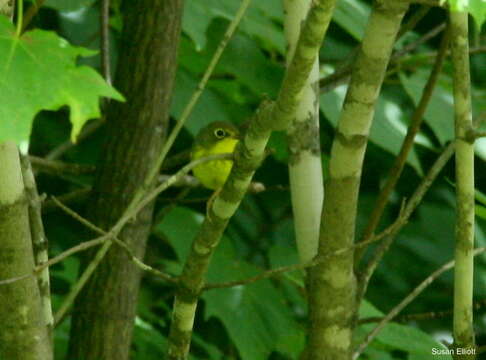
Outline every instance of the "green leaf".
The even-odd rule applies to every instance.
[[[161,223],[155,224],[154,231],[165,235],[174,249],[179,260],[182,261],[187,257],[193,240],[198,230],[204,219],[203,215],[188,208],[182,207],[176,207],[166,215]]]
[[[435,135],[442,145],[451,140],[454,136],[454,99],[452,93],[452,85],[449,78],[441,76],[434,90],[433,96],[431,98],[424,115],[425,121],[434,132]],[[421,69],[408,76],[400,72],[400,80],[403,87],[414,103],[417,105],[422,95],[422,92],[429,76],[429,70]]]
[[[268,355],[274,350],[278,350],[296,359],[304,344],[304,333],[292,317],[290,310],[285,304],[285,299],[269,280],[264,280],[247,285],[209,291],[203,294],[203,298],[206,302],[206,318],[213,316],[219,319],[224,325],[238,349],[243,360],[260,360],[268,359]],[[219,282],[246,278],[255,275],[261,271],[254,266],[236,258],[234,250],[228,240],[223,238],[221,243],[214,256],[208,275],[208,282]]]
[[[167,347],[167,339],[163,336],[149,323],[136,316],[135,322],[133,343],[134,342],[133,352],[130,358],[136,360],[154,360],[163,358],[165,356]]]
[[[63,11],[70,12],[80,10],[80,9],[89,7],[96,1],[94,0],[47,0],[44,4],[44,6],[50,7],[59,11]]]
[[[217,72],[227,72],[236,76],[239,81],[250,89],[259,96],[263,94],[273,97],[277,95],[278,87],[283,76],[283,69],[268,60],[255,41],[246,36],[240,35],[234,37],[229,43],[225,51],[217,68]]]
[[[452,11],[462,12],[466,11],[471,14],[474,19],[477,27],[479,30],[486,19],[486,1],[482,0],[447,0],[450,5]]]
[[[480,138],[475,141],[474,146],[475,154],[480,157],[483,161],[486,161],[486,138]]]
[[[205,350],[209,356],[210,357],[205,357],[205,359],[223,359],[223,353],[214,345],[210,343],[209,343],[198,335],[197,333],[193,333],[192,338],[193,343],[198,346]],[[189,360],[194,360],[201,359],[200,355],[196,357],[190,355]]]
[[[220,96],[210,89],[205,89],[193,110],[185,126],[191,134],[195,135],[204,126],[214,121],[231,121],[231,117],[223,100]],[[179,118],[185,106],[196,89],[198,82],[194,76],[182,69],[177,72],[173,100],[171,107],[170,113],[174,118]]]
[[[182,26],[184,32],[192,38],[195,43],[198,50],[204,49],[207,41],[206,31],[212,21],[217,17],[232,21],[241,3],[239,0],[207,0],[205,1],[190,1],[186,3]],[[282,18],[283,14],[279,0],[266,0],[261,3],[269,3],[264,5],[256,1],[251,4],[240,24],[239,29],[244,32],[260,39],[268,46],[278,51],[283,54],[285,50],[285,41],[281,27],[276,24],[275,19]]]
[[[361,40],[367,23],[370,12],[370,6],[362,1],[356,0],[342,0],[337,2],[335,10],[333,14],[333,20],[357,40]]]
[[[72,46],[66,41],[52,32],[37,30],[26,33],[17,39],[13,25],[4,17],[0,17],[0,92],[2,96],[0,110],[0,141],[11,140],[19,143],[28,141],[34,116],[41,110],[57,110],[66,104],[70,109],[70,120],[72,124],[71,138],[74,140],[85,122],[91,118],[99,117],[99,99],[103,96],[112,98],[122,101],[123,97],[115,89],[108,85],[98,73],[91,68],[83,66],[76,66],[76,60],[78,56],[89,56],[94,53],[90,50]]]
[[[470,0],[469,8],[469,12],[472,16],[474,19],[476,23],[477,29],[481,29],[481,28],[484,23],[486,19],[486,2],[483,0]]]
[[[481,205],[476,205],[475,212],[476,212],[476,216],[481,218],[482,219],[486,219],[486,207],[482,205],[486,205],[486,194],[484,194],[476,188],[474,191],[474,197]],[[455,188],[456,186],[457,185],[451,182],[449,183]]]
[[[242,94],[247,98],[256,95],[259,99],[263,93],[273,97],[277,94],[279,84],[283,75],[283,67],[269,60],[267,55],[263,52],[256,40],[244,34],[236,34],[228,44],[213,75],[214,78],[230,78],[235,85],[243,88]],[[214,39],[225,30],[226,23],[222,21],[215,21],[208,30],[210,41],[205,49],[201,51],[197,51],[191,42],[183,39],[181,42],[179,61],[180,65],[200,77],[205,70],[218,44]]]
[[[205,318],[216,317],[222,322],[236,346],[243,360],[266,360],[272,351],[279,351],[295,359],[302,349],[304,344],[304,332],[293,319],[292,314],[285,304],[285,299],[269,280],[263,280],[248,285],[207,291],[202,296],[205,302]],[[164,233],[169,240],[180,260],[185,259],[188,253],[193,239],[203,219],[202,215],[186,208],[176,207],[165,217],[161,224],[156,225],[156,230]],[[227,237],[223,237],[214,254],[208,271],[207,278],[207,283],[244,279],[262,271],[255,266],[237,258],[233,247]]]
[[[78,277],[79,269],[79,259],[72,257],[67,257],[60,265],[56,266],[51,269],[51,276],[52,276],[58,279],[61,279],[71,284],[75,282],[76,278]]]
[[[477,217],[481,218],[486,220],[486,208],[485,206],[477,205],[475,207],[475,213]]]
[[[454,135],[454,122],[453,97],[451,88],[446,88],[445,77],[442,77],[437,84],[434,91],[426,111],[424,115],[425,121],[431,128],[442,145],[451,140]],[[401,83],[407,93],[415,104],[417,105],[420,100],[423,90],[429,75],[429,70],[420,70],[407,77],[404,73],[400,73],[400,77]]]
[[[447,75],[441,75],[437,83],[430,101],[424,115],[425,121],[432,130],[439,141],[443,145],[454,138],[454,103],[452,78]],[[428,78],[430,70],[421,68],[408,77],[404,73],[400,73],[400,81],[406,92],[415,104],[419,102],[424,88]],[[473,114],[479,114],[486,105],[485,101],[486,97],[484,93],[472,87],[472,99]],[[475,153],[484,160],[486,160],[486,140],[482,139],[478,139],[475,144]]]
[[[392,349],[405,351],[414,356],[420,356],[420,359],[427,360],[439,359],[440,360],[452,360],[451,355],[432,355],[432,349],[437,349],[446,350],[445,346],[421,330],[413,326],[404,325],[393,323],[388,323],[378,334],[374,341],[385,345]],[[360,308],[360,318],[368,317],[385,316],[370,303],[364,300]],[[366,324],[360,326],[358,330],[361,336],[370,332],[377,324]]]
[[[400,106],[385,96],[381,96],[378,102],[370,134],[370,141],[387,151],[395,155],[399,153],[407,129],[404,119],[405,116]],[[346,86],[340,86],[332,91],[322,94],[320,98],[320,107],[322,111],[334,126],[337,124],[346,92]],[[412,149],[406,162],[410,165],[420,174],[422,174],[421,166],[415,150]],[[422,145],[428,145],[428,143],[419,137],[415,140]]]
[[[485,194],[480,191],[476,189],[475,192],[475,197],[476,201],[480,202],[481,204],[486,205],[486,194]]]

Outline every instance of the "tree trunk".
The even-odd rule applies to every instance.
[[[6,284],[0,285],[0,359],[17,360],[47,360],[52,359],[52,351],[46,322],[43,316],[41,299],[37,279],[33,276],[29,276],[20,280]],[[33,272],[35,266],[29,222],[28,205],[25,194],[18,151],[14,143],[2,143],[0,147],[0,162],[2,169],[0,176],[0,280],[4,280],[19,277]]]
[[[176,67],[176,56],[179,40],[183,1],[179,0],[126,0],[124,4],[124,24],[122,48],[114,85],[128,98],[126,103],[110,103],[107,120],[107,140],[95,182],[87,216],[102,228],[108,229],[117,221],[136,193],[141,188],[159,153],[167,132],[168,114]],[[70,360],[129,360],[130,347],[140,279],[140,272],[118,246],[112,246],[108,253],[76,301],[74,309],[68,356]],[[143,258],[146,242],[151,226],[152,206],[147,206],[134,220],[121,231],[120,238],[127,243],[137,257]]]

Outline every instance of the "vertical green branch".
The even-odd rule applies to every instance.
[[[468,17],[466,12],[451,12],[450,16],[451,26],[451,51],[454,69],[453,79],[454,85],[455,131],[456,141],[456,200],[457,204],[456,223],[455,263],[453,332],[454,336],[454,347],[469,348],[474,347],[474,339],[472,305],[473,287],[473,264],[474,230],[474,141],[466,135],[473,129],[472,118],[470,84],[469,52],[468,39]],[[473,355],[458,355],[457,358],[466,359],[473,359]]]
[[[0,171],[0,279],[16,278],[33,272],[35,264],[31,240],[29,221],[28,206],[25,196],[19,156],[17,148],[12,142],[0,144],[0,164],[2,164]],[[41,300],[37,280],[30,276],[8,284],[2,285],[0,292],[0,359],[17,360],[48,360],[53,358],[45,321],[41,307]]]
[[[385,1],[375,1],[353,71],[332,147],[329,174],[329,178],[326,182],[326,196],[323,209],[319,247],[319,255],[324,257],[338,250],[352,246],[354,242],[359,187],[363,161],[375,107],[396,36],[402,19],[408,7],[408,3],[401,1]],[[309,303],[310,321],[308,359],[350,359],[353,325],[356,314],[356,281],[353,269],[353,252],[346,252],[339,255],[329,256],[328,260],[319,264],[311,270]]]
[[[312,69],[304,86],[301,100],[298,105],[294,116],[287,131],[290,156],[289,161],[289,174],[296,241],[300,259],[304,263],[310,261],[317,253],[322,206],[324,194],[320,150],[319,127],[319,91],[318,87],[319,75],[319,58],[317,57],[314,62]],[[285,18],[284,29],[288,45],[287,56],[287,63],[289,64],[295,52],[302,22],[306,16],[311,4],[310,0],[301,1],[295,0],[284,0],[284,8]]]

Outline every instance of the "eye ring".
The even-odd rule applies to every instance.
[[[219,139],[221,139],[225,137],[226,135],[226,131],[224,129],[220,128],[219,128],[214,131],[214,133],[215,137]]]

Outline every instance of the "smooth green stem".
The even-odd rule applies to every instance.
[[[17,18],[16,35],[18,38],[21,35],[23,26],[23,0],[17,0],[18,8]]]

